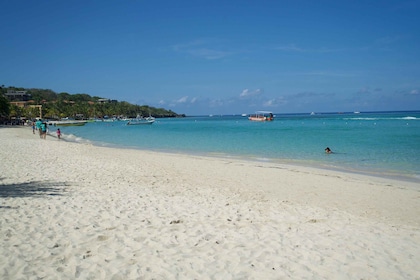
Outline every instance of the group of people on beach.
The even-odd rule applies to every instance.
[[[39,135],[41,139],[46,139],[46,136],[48,131],[48,127],[47,123],[42,121],[42,119],[38,119],[37,121],[32,123],[33,134],[35,134],[36,129],[37,130],[39,131]],[[57,138],[60,139],[61,137],[61,132],[59,128],[58,127],[56,134],[57,132]]]
[[[32,123],[33,134],[35,134],[35,131],[38,130],[40,138],[42,139],[46,139],[46,136],[48,128],[47,123],[42,121],[43,120],[39,119],[37,121]]]

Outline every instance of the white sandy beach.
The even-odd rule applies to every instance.
[[[67,142],[49,136],[43,141],[28,128],[0,127],[0,279],[420,279],[420,184],[415,183],[298,166],[176,154],[169,154],[135,150],[106,148]]]

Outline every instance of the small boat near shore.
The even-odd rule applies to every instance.
[[[60,120],[58,121],[48,121],[47,123],[48,125],[59,126],[81,126],[85,125],[88,121],[84,120]]]
[[[248,119],[251,121],[272,121],[274,120],[274,116],[272,112],[268,111],[257,111],[256,113],[249,116]]]
[[[150,125],[154,123],[155,122],[155,118],[153,117],[149,117],[145,118],[141,117],[137,117],[137,118],[129,120],[127,123],[127,125]]]

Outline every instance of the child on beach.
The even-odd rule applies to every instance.
[[[59,140],[61,136],[61,132],[59,128],[57,130],[57,136]]]

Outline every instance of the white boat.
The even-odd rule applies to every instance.
[[[256,113],[249,116],[248,119],[251,121],[272,121],[274,120],[274,116],[272,112],[268,111],[257,111]]]
[[[150,117],[145,118],[141,117],[138,117],[134,119],[129,120],[127,123],[127,125],[149,125],[154,123],[155,122],[155,118],[150,116]]]
[[[88,122],[85,120],[60,120],[58,121],[48,121],[47,123],[48,125],[59,126],[82,126],[86,124]]]

